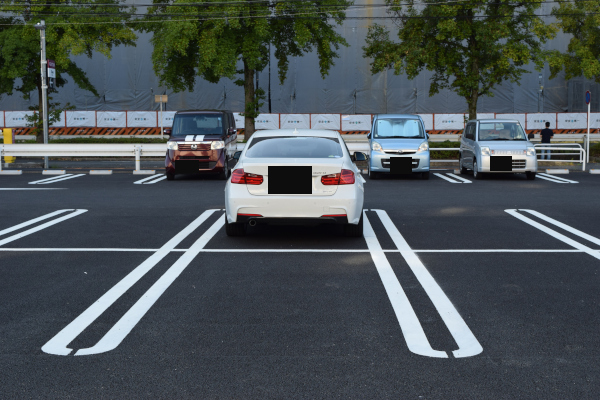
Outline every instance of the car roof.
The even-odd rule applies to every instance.
[[[276,130],[263,130],[257,131],[251,136],[256,137],[266,137],[289,136],[320,137],[337,138],[339,134],[336,130],[312,129],[278,129]]]
[[[477,122],[477,121],[481,123],[498,123],[498,122],[502,123],[504,122],[519,123],[519,121],[515,119],[476,119],[474,120],[470,120],[467,122]]]
[[[409,119],[419,119],[421,118],[417,115],[411,114],[378,114],[377,113],[376,118],[390,118]]]
[[[231,111],[227,110],[206,109],[205,109],[201,109],[203,110],[181,110],[176,112],[176,114],[191,114],[210,113],[231,113]]]

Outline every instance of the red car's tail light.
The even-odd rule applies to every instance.
[[[326,175],[321,177],[321,183],[324,185],[336,185],[355,184],[355,179],[354,172],[346,169],[342,169],[340,174],[334,174]]]
[[[263,176],[254,174],[245,173],[243,169],[237,169],[232,172],[231,178],[231,183],[240,184],[259,185],[263,183]]]

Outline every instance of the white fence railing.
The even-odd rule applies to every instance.
[[[538,161],[551,162],[571,162],[582,163],[582,170],[585,171],[586,165],[586,151],[580,144],[574,143],[546,143],[542,144],[534,144],[538,155]],[[579,155],[579,160],[570,160],[552,159],[552,151],[565,151],[567,152],[554,153],[554,156],[562,156]],[[547,152],[549,159],[544,159],[545,152]]]

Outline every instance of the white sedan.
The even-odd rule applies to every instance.
[[[351,156],[339,132],[324,130],[268,130],[256,132],[250,139],[239,157],[225,188],[226,219],[225,224],[227,236],[244,236],[248,225],[253,226],[260,223],[305,224],[335,223],[343,225],[346,236],[362,236],[364,192],[363,180],[354,162],[365,160],[364,153],[356,153]]]

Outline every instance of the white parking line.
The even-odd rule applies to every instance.
[[[39,231],[56,224],[79,215],[88,211],[84,209],[77,209],[72,213],[55,219],[38,226],[9,237],[4,239],[0,240],[0,246],[11,242]]]
[[[23,191],[42,190],[66,190],[66,188],[0,188],[0,191]]]
[[[451,353],[457,358],[470,357],[481,353],[484,350],[461,316],[427,269],[408,244],[391,220],[388,214],[383,210],[372,210],[376,212],[391,238],[427,294],[453,337],[459,348]]]
[[[212,215],[217,210],[207,210],[181,231],[141,264],[132,271],[88,308],[80,315],[45,344],[42,349],[45,353],[57,355],[68,355],[73,350],[66,347],[70,343],[139,280],[173,250],[180,243]]]
[[[154,175],[147,177],[140,180],[134,182],[134,184],[143,184],[147,181],[153,180],[157,178],[157,177],[161,177],[164,175]]]
[[[580,183],[577,181],[575,181],[567,179],[553,175],[548,174],[544,173],[538,173],[538,176],[548,178],[552,178],[550,179],[556,180],[560,182],[569,183]]]
[[[25,222],[6,229],[0,231],[0,236],[14,231],[36,223],[52,217],[65,212],[72,211],[74,209],[65,209],[59,210],[53,212],[31,220]]]
[[[600,254],[599,252],[584,245],[572,239],[529,218],[521,214],[515,209],[506,209],[505,212],[524,222],[561,241],[594,257],[600,260]]]
[[[600,239],[587,234],[583,232],[558,221],[536,211],[527,209],[519,209],[520,212],[526,212],[561,228],[573,234],[583,238],[595,244],[600,245]]]
[[[393,308],[410,351],[420,355],[439,358],[449,358],[446,352],[434,350],[431,346],[415,313],[387,258],[384,253],[364,210],[363,212],[363,228],[364,236],[372,258]]]
[[[166,175],[158,175],[158,178],[152,181],[146,182],[143,183],[145,184],[154,184],[167,178]]]
[[[41,184],[51,184],[57,182],[71,179],[87,175],[85,174],[76,174],[78,175],[67,176],[63,176],[58,179],[55,179],[51,181],[38,183]]]
[[[131,331],[160,297],[168,288],[180,275],[212,238],[224,225],[224,218],[218,218],[218,219],[160,278],[125,314],[100,340],[97,344],[90,348],[81,349],[76,352],[75,356],[96,354],[103,353],[115,349]]]
[[[544,176],[538,173],[537,176],[537,178],[549,181],[556,183],[560,183],[565,184],[569,182],[565,182],[561,181],[551,178]]]
[[[71,176],[73,174],[64,174],[66,175],[54,176],[50,178],[47,178],[40,180],[30,182],[27,184],[38,184],[50,181],[53,181],[58,179],[63,178],[67,176]]]
[[[445,174],[447,175],[453,178],[453,179],[457,179],[463,182],[464,183],[471,183],[473,182],[469,180],[461,177],[453,173],[449,173]]]
[[[432,174],[447,181],[451,183],[463,183],[455,180],[445,176],[439,173],[434,173]]]

